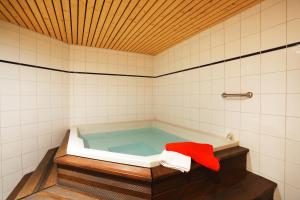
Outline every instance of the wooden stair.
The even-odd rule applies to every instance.
[[[27,174],[23,177],[19,183],[7,198],[9,200],[21,199],[28,196],[32,194],[40,191],[48,187],[50,187],[56,184],[57,180],[57,171],[56,164],[54,164],[53,159],[56,153],[57,149],[58,148],[53,148],[48,151],[34,172]]]
[[[137,172],[138,176],[126,173],[136,166],[120,166],[116,163],[106,163],[103,166],[103,161],[99,161],[77,157],[73,161],[66,153],[66,149],[68,138],[67,133],[62,144],[59,148],[49,150],[35,171],[25,175],[7,199],[10,200],[21,199],[32,200],[57,199],[62,200],[103,199],[152,199],[205,200],[272,200],[276,184],[273,182],[250,172],[246,171],[245,161],[248,150],[241,147],[230,148],[225,151],[217,152],[216,155],[221,161],[222,170],[218,173],[212,172],[193,163],[192,169],[190,173],[186,174],[179,173],[178,171],[165,168],[159,166],[151,169],[150,174],[152,181],[146,178],[149,174],[143,171]],[[173,191],[172,184],[178,184]],[[128,177],[123,177],[125,173]]]

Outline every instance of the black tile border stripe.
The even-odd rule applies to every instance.
[[[56,69],[52,68],[44,67],[36,65],[22,63],[11,61],[4,60],[0,60],[0,62],[4,63],[11,64],[19,65],[33,68],[42,69],[53,71],[68,73],[75,74],[82,74],[99,75],[116,76],[136,77],[149,78],[153,78],[153,76],[134,75],[126,74],[122,74],[104,73],[100,73],[88,72],[72,71]]]
[[[166,76],[174,74],[183,72],[192,70],[209,66],[214,65],[231,61],[244,58],[253,56],[279,50],[300,45],[300,42],[296,42],[294,43],[288,44],[273,48],[261,51],[259,51],[252,53],[239,56],[214,62],[202,65],[189,68],[168,73],[156,76],[152,77],[154,78],[157,78]]]
[[[75,74],[85,74],[94,75],[115,76],[131,77],[150,78],[158,78],[166,76],[183,72],[192,70],[209,66],[227,62],[235,60],[253,56],[279,50],[286,48],[294,47],[295,46],[300,45],[300,41],[298,42],[297,42],[269,49],[252,53],[239,56],[210,63],[198,66],[187,68],[185,69],[172,72],[156,76],[148,76],[140,75],[124,74],[104,73],[84,72],[63,70],[45,67],[41,66],[22,63],[12,61],[2,60],[0,58],[0,62],[10,64],[19,65],[33,68],[42,69],[53,71],[68,73]]]

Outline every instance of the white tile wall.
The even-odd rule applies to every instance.
[[[292,47],[224,63],[181,73],[154,79],[154,98],[155,116],[160,119],[190,127],[222,136],[229,132],[233,132],[240,140],[240,144],[250,149],[247,165],[248,169],[260,174],[278,183],[278,189],[274,199],[299,199],[300,191],[300,176],[297,172],[300,168],[299,158],[300,144],[300,103],[300,54],[295,53],[300,47]],[[186,68],[174,55],[182,54],[183,44],[193,43],[190,47],[190,57],[195,60],[194,50],[199,48],[198,62],[191,63],[193,67],[228,58],[230,58],[300,41],[299,16],[300,0],[267,0],[220,24],[195,36],[191,39],[177,45],[154,57],[154,74],[158,75]],[[251,90],[254,94],[253,99],[239,100],[225,100],[220,97],[221,92],[246,92]],[[192,111],[198,113],[199,118],[193,118],[186,113]],[[181,99],[188,99],[187,104],[180,104]],[[199,107],[193,107],[191,102],[198,102]]]
[[[0,161],[0,193],[5,198],[23,175],[33,169],[47,149],[58,144],[70,124],[102,122],[156,118],[222,136],[229,132],[234,133],[242,145],[250,149],[247,164],[248,169],[260,174],[278,183],[278,190],[275,198],[288,200],[299,199],[300,189],[300,177],[298,172],[300,168],[299,154],[300,94],[300,56],[296,52],[300,47],[294,47],[267,53],[155,79],[127,77],[70,74],[1,63],[0,68],[1,95],[0,102]],[[300,40],[300,4],[299,0],[266,0],[261,3],[228,20],[200,33],[192,38],[154,57],[131,53],[75,46],[69,46],[57,41],[4,22],[0,21],[0,59],[38,65],[56,69],[86,72],[131,74],[136,75],[157,75],[255,52],[283,45]],[[225,92],[242,92],[251,91],[255,94],[251,100],[224,100],[219,94]]]

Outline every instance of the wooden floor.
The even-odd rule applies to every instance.
[[[62,186],[56,185],[36,193],[28,197],[24,198],[24,200],[95,200],[100,198],[93,196],[86,194],[77,190],[69,188]]]

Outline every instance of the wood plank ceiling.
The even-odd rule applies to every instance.
[[[176,44],[215,24],[220,22],[260,2],[262,0],[0,0],[0,19],[10,22],[70,44],[73,44],[141,53],[146,54],[155,55]]]

